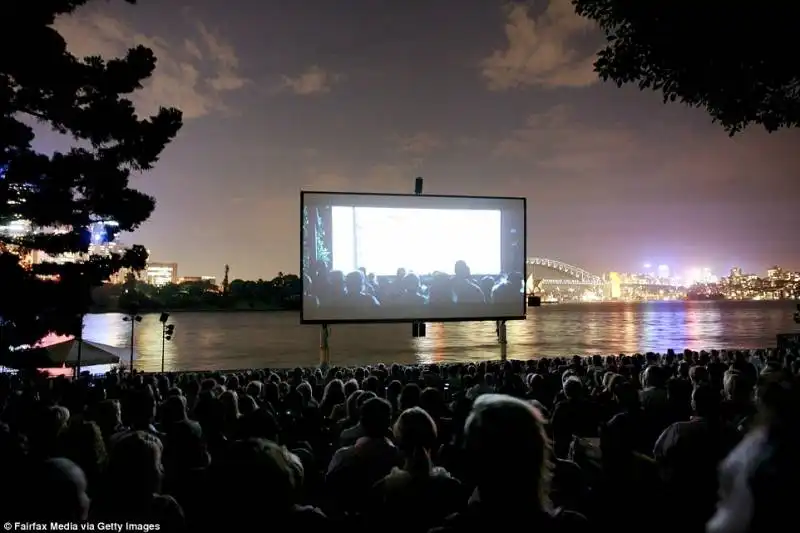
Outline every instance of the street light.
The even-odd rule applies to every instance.
[[[79,313],[77,316],[78,323],[77,350],[77,359],[75,373],[75,379],[80,378],[82,362],[82,355],[83,333],[83,326],[85,313]]]
[[[123,317],[123,321],[130,322],[130,346],[129,371],[132,375],[133,371],[134,351],[135,329],[135,324],[142,321],[142,317],[133,311],[129,314]]]
[[[161,366],[161,372],[164,373],[165,369],[165,345],[166,341],[170,341],[173,337],[175,328],[174,324],[166,324],[169,319],[170,313],[162,312],[159,320],[162,324],[162,343]]]

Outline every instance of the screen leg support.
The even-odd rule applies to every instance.
[[[507,345],[508,342],[507,337],[507,329],[505,320],[501,320],[497,322],[497,332],[498,340],[501,345]]]
[[[506,321],[501,320],[497,322],[497,329],[498,341],[500,345],[501,353],[501,361],[507,361],[508,352],[508,345],[507,332]]]
[[[330,330],[329,326],[326,324],[322,324],[320,331],[320,366],[327,369],[330,365],[330,348],[329,344]]]

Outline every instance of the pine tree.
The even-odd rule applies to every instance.
[[[0,236],[0,315],[3,325],[0,352],[9,345],[30,344],[48,333],[75,334],[79,326],[75,317],[87,312],[91,303],[90,290],[122,267],[143,268],[148,254],[141,245],[110,257],[86,256],[89,246],[89,225],[95,222],[116,221],[118,231],[131,231],[147,220],[155,206],[155,199],[129,187],[131,173],[150,170],[183,124],[180,110],[163,108],[154,116],[140,119],[128,97],[153,73],[157,61],[152,51],[142,45],[130,50],[124,58],[105,60],[98,57],[76,58],[67,51],[64,39],[52,26],[57,16],[69,15],[90,0],[3,0],[0,4],[0,19],[14,30],[0,32]],[[76,141],[70,150],[46,155],[33,150],[34,121],[39,129],[47,127]],[[81,254],[82,260],[66,264],[44,263],[25,266],[20,259],[29,250],[39,250],[51,257],[66,253]],[[13,226],[29,231],[8,231]]]

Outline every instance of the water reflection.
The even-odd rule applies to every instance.
[[[631,308],[629,306],[623,310],[622,321],[622,344],[625,346],[630,346],[635,344],[637,332],[637,327],[635,314]]]
[[[522,359],[541,356],[580,354],[594,354],[712,348],[757,348],[775,345],[775,334],[796,330],[791,316],[795,306],[789,302],[665,302],[646,304],[615,303],[547,306],[530,310],[529,320],[508,323],[507,357]],[[314,365],[319,361],[319,327],[299,325],[297,313],[173,313],[170,322],[176,325],[174,338],[165,344],[165,365],[167,369],[228,369],[252,367],[284,367]],[[435,362],[498,359],[501,354],[494,322],[428,325],[426,338],[412,338],[410,324],[331,327],[330,343],[332,364]],[[136,368],[148,371],[160,371],[162,328],[158,314],[151,314],[136,325],[135,348],[137,355]],[[123,321],[121,314],[87,315],[84,333],[86,339],[122,348],[130,346],[130,324]]]

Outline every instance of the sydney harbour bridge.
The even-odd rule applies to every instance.
[[[558,260],[539,257],[531,257],[526,260],[526,291],[530,294],[542,294],[564,289],[576,291],[591,291],[608,295],[619,291],[625,287],[639,287],[658,290],[672,287],[658,280],[638,278],[634,279],[621,277],[613,273],[605,277],[594,274],[580,267],[568,264]]]

